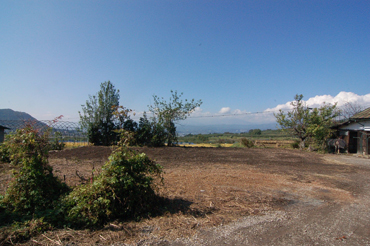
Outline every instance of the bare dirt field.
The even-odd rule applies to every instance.
[[[370,245],[370,194],[369,190],[370,168],[370,160],[341,155],[324,155],[296,150],[247,148],[194,148],[175,147],[171,148],[136,148],[137,151],[144,152],[164,168],[164,184],[158,192],[162,196],[168,198],[169,204],[160,215],[139,222],[121,221],[112,222],[103,229],[94,231],[65,229],[47,232],[32,239],[26,244],[31,245],[174,245],[361,245]],[[54,173],[71,186],[89,181],[93,175],[97,174],[111,152],[111,147],[83,147],[50,153],[49,160],[54,169]],[[0,193],[4,193],[6,181],[10,176],[5,171],[8,167],[3,163],[2,169]]]

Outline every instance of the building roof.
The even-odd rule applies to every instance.
[[[348,119],[338,120],[340,121],[335,122],[334,126],[330,127],[333,129],[338,129],[341,127],[349,125],[355,122],[361,121],[366,120],[364,121],[370,120],[370,107],[354,115]]]
[[[349,118],[352,119],[370,119],[370,107],[356,114]]]
[[[0,129],[10,129],[10,128],[0,125]]]

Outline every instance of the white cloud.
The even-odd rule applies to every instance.
[[[201,107],[196,107],[192,113],[191,112],[191,117],[199,117],[206,116],[210,115],[210,112],[203,112],[203,109],[199,108]]]
[[[233,114],[243,114],[247,113],[247,111],[243,111],[239,109],[235,109],[237,110],[233,110],[232,113]]]
[[[225,107],[221,108],[222,109],[218,112],[221,114],[223,114],[230,113],[231,109],[230,107]]]
[[[288,102],[284,104],[280,104],[273,108],[268,108],[263,112],[279,112],[277,111],[282,110],[284,111],[292,109],[292,107],[291,102]]]
[[[330,95],[318,95],[314,97],[309,98],[308,100],[304,100],[304,101],[308,107],[319,107],[323,105],[323,103],[330,104],[338,103],[337,104],[337,106],[340,107],[344,106],[347,103],[355,103],[363,107],[369,107],[370,105],[370,93],[365,95],[358,95],[352,92],[345,92],[343,91],[334,97]],[[289,110],[292,108],[291,103],[293,101],[286,102],[288,103],[278,105],[275,107],[266,109],[265,112],[267,112],[271,111],[276,112],[280,110]]]
[[[279,112],[279,109],[285,110],[292,110],[291,101],[289,101],[284,104],[281,104],[258,113],[252,113],[246,110],[240,109],[233,109],[229,107],[223,107],[217,112],[204,111],[201,107],[197,107],[185,121],[179,121],[178,123],[182,125],[197,125],[242,124],[248,125],[257,124],[262,124],[275,123],[276,119],[273,113]],[[338,108],[344,105],[348,102],[357,104],[363,107],[370,107],[370,94],[362,95],[358,95],[352,92],[341,92],[335,96],[327,95],[318,95],[304,100],[308,107],[320,107],[324,102],[328,104],[338,103]],[[135,118],[137,119],[142,116],[142,112],[137,113]]]

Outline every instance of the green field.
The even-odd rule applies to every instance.
[[[240,138],[246,138],[250,140],[296,140],[291,135],[281,130],[269,130],[271,129],[260,131],[256,129],[248,132],[242,133],[231,133],[227,132],[223,133],[203,134],[199,134],[195,135],[189,134],[178,138],[179,143],[209,144],[215,144],[213,145],[222,144],[234,144],[236,147],[240,142]]]

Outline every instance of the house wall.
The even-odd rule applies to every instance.
[[[350,123],[349,125],[345,125],[345,126],[339,128],[340,130],[344,130],[357,131],[370,131],[370,120],[367,121],[355,122]]]
[[[358,151],[357,147],[358,145],[358,141],[357,137],[358,135],[358,131],[341,131],[340,134],[340,138],[341,138],[345,141],[346,145],[346,146],[348,153],[357,153]]]
[[[356,153],[360,154],[369,155],[370,153],[370,120],[365,120],[367,121],[353,122],[347,125],[344,125],[338,129],[339,131],[343,133],[345,132],[344,140],[346,141],[348,148],[348,152],[351,153]]]
[[[357,153],[360,154],[366,155],[370,154],[370,143],[369,145],[370,137],[370,132],[363,131],[359,131],[357,137],[358,142],[357,146]]]

